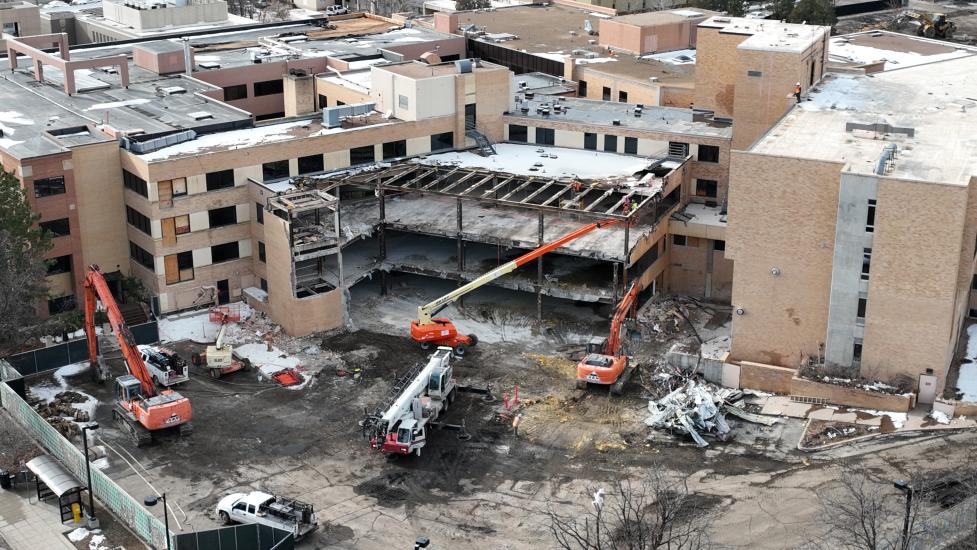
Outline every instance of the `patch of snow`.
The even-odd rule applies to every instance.
[[[559,52],[539,52],[532,55],[544,58],[562,62],[567,58],[566,54]]]
[[[88,537],[91,533],[85,527],[80,527],[75,529],[67,534],[68,539],[73,542],[79,542],[83,540]]]
[[[858,110],[864,107],[862,100],[852,93],[861,86],[857,78],[847,75],[835,74],[832,78],[817,86],[809,95],[807,101],[802,101],[798,106],[805,111],[835,110]]]
[[[95,104],[85,109],[85,111],[100,110],[144,104],[148,103],[152,100],[145,98],[138,99],[134,99],[114,102],[101,103]]]
[[[901,429],[905,424],[908,419],[908,413],[902,413],[898,412],[863,409],[848,409],[852,411],[861,411],[876,416],[888,416],[890,419],[895,429]]]
[[[209,309],[167,317],[159,321],[159,327],[160,343],[188,340],[199,343],[211,343],[215,340],[220,329],[220,323],[209,322]],[[230,305],[239,309],[241,321],[245,321],[253,314],[254,310],[244,302],[239,302]]]
[[[956,49],[950,52],[926,55],[910,51],[898,51],[868,46],[853,44],[845,37],[836,37],[831,40],[829,47],[829,57],[857,64],[865,64],[885,60],[885,70],[907,67],[973,55],[970,51],[962,49]]]
[[[100,470],[105,470],[110,467],[110,463],[108,457],[103,457],[92,461],[91,464]]]
[[[932,410],[928,416],[937,422],[941,424],[950,424],[950,418],[942,411],[936,410]]]
[[[208,149],[221,150],[229,150],[242,149],[258,145],[283,141],[293,139],[292,130],[301,127],[311,127],[318,122],[314,120],[303,120],[283,123],[200,136],[192,140],[167,147],[139,156],[147,162],[166,159],[174,156],[200,153]]]
[[[220,62],[222,57],[214,55],[198,55],[194,54],[194,61],[199,63],[200,62]]]
[[[471,152],[453,152],[430,155],[422,159],[416,159],[412,162],[433,165],[451,165],[494,170],[519,175],[545,175],[551,177],[572,177],[585,179],[630,176],[648,166],[649,161],[640,157],[628,156],[612,153],[534,145],[522,145],[502,143],[494,146],[498,154],[486,158]]]
[[[589,15],[595,17],[603,19],[609,19],[613,17],[610,15],[597,12],[590,12]]]
[[[86,373],[91,369],[88,361],[83,361],[81,362],[75,363],[64,366],[58,369],[54,373],[54,377],[62,387],[68,387],[65,377],[77,376]]]
[[[272,351],[268,351],[267,344],[246,344],[234,347],[234,353],[243,358],[247,358],[252,364],[260,370],[262,374],[269,377],[278,372],[287,368],[295,368],[300,367],[301,363],[297,357],[292,356],[273,346]]]
[[[576,65],[597,64],[610,62],[614,62],[618,59],[611,57],[600,57],[596,58],[582,58],[576,59]]]
[[[92,535],[92,539],[89,541],[89,550],[108,550],[108,547],[102,544],[105,540],[105,536],[100,534]]]
[[[647,55],[640,57],[643,59],[656,60],[666,63],[678,65],[691,64],[695,64],[696,60],[696,49],[685,49],[668,52]]]
[[[6,134],[14,134],[16,131],[12,128],[3,124],[4,123],[20,125],[22,126],[27,125],[32,125],[34,124],[33,120],[26,118],[20,113],[16,111],[0,111],[0,129]]]
[[[86,401],[81,403],[72,403],[73,408],[87,412],[90,419],[94,419],[98,400],[89,394],[74,388],[66,381],[65,377],[78,375],[83,373],[89,369],[88,361],[68,365],[55,370],[53,377],[58,386],[51,385],[48,380],[35,385],[30,386],[31,393],[37,398],[46,403],[53,401],[58,393],[70,390],[86,397]]]
[[[977,325],[973,325],[967,328],[967,346],[965,354],[965,361],[960,365],[956,387],[958,391],[963,393],[962,400],[969,402],[977,402]]]

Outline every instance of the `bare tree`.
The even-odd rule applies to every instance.
[[[907,550],[914,547],[914,542],[925,533],[925,503],[928,499],[926,484],[922,479],[914,476],[907,482],[907,491],[912,493],[911,499],[906,494],[895,489],[890,481],[877,481],[872,479],[864,469],[846,465],[837,485],[821,492],[821,520],[829,528],[820,546],[827,548],[858,550]],[[907,536],[903,537],[904,521],[908,521]],[[910,503],[907,510],[906,503],[908,498]]]
[[[606,493],[602,488],[591,490],[593,500],[587,500],[582,505],[588,510],[584,515],[578,511],[568,515],[562,515],[550,509],[548,513],[550,523],[549,527],[558,547],[567,550],[649,550],[663,548],[678,550],[695,550],[706,546],[709,529],[714,517],[698,496],[690,492],[684,477],[666,473],[663,468],[652,467],[649,477],[637,483],[626,478],[616,481]]]

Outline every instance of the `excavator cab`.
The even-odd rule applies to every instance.
[[[140,381],[135,376],[127,374],[116,378],[116,394],[118,402],[131,402],[131,401],[144,398]]]
[[[586,354],[603,354],[607,343],[607,337],[592,337],[588,342],[586,348]]]

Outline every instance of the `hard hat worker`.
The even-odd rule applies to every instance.
[[[800,81],[795,84],[794,91],[794,95],[798,104],[801,102],[801,93],[802,89]]]

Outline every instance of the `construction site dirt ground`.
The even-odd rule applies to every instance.
[[[321,526],[299,548],[409,548],[417,536],[429,536],[433,548],[550,548],[547,511],[584,514],[590,507],[594,490],[625,474],[638,481],[659,467],[687,476],[691,488],[718,513],[711,539],[723,547],[795,548],[822,535],[818,493],[832,484],[843,468],[840,457],[868,467],[883,484],[916,471],[966,464],[977,438],[973,432],[890,436],[811,455],[795,450],[804,424],[789,418],[769,428],[732,420],[734,440],[700,449],[683,437],[650,431],[644,424],[648,404],[639,383],[631,384],[620,397],[610,397],[605,389],[576,390],[568,354],[579,335],[607,331],[600,312],[583,305],[575,316],[572,303],[552,313],[574,330],[539,332],[513,321],[518,330],[475,346],[467,357],[454,363],[459,383],[482,387],[490,385],[498,398],[517,387],[526,412],[517,436],[508,422],[496,420],[503,400],[490,403],[473,394],[461,394],[444,421],[464,424],[472,439],[463,442],[454,431],[432,431],[421,457],[389,458],[371,450],[358,424],[366,411],[376,408],[398,375],[427,356],[405,335],[407,319],[394,314],[434,294],[413,278],[393,285],[392,296],[380,297],[372,283],[353,289],[352,321],[358,330],[305,338],[295,346],[319,346],[326,362],[310,384],[299,390],[278,387],[246,370],[215,381],[194,366],[190,383],[178,389],[192,399],[195,432],[185,439],[164,435],[150,447],[138,449],[111,423],[111,385],[98,386],[83,374],[67,379],[69,386],[99,398],[96,418],[102,425],[95,442],[108,446],[108,474],[137,499],[164,490],[171,508],[170,525],[175,532],[207,529],[218,525],[213,510],[221,495],[257,489],[313,503]],[[493,290],[455,310],[459,326],[487,328],[498,321],[489,313],[506,298],[514,311],[535,311],[535,297]],[[642,345],[639,360],[655,363],[668,343]],[[184,341],[172,345],[185,355],[203,346]],[[115,374],[121,374],[121,362],[107,354]]]

